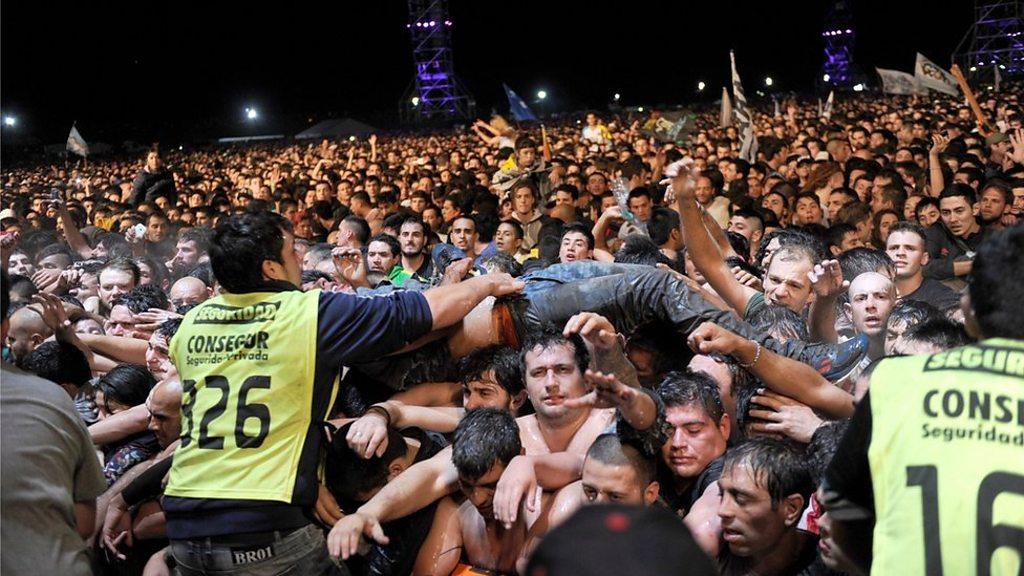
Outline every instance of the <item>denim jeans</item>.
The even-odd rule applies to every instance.
[[[315,525],[311,524],[285,535],[275,534],[273,542],[263,546],[258,545],[252,546],[212,542],[209,538],[171,541],[170,552],[177,565],[175,573],[181,576],[253,576],[318,575],[347,576],[350,572],[342,565],[336,565],[329,557],[323,532]]]

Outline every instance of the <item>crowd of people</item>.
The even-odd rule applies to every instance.
[[[148,153],[144,158],[15,168],[0,172],[3,282],[2,485],[2,570],[14,574],[575,574],[1018,574],[1024,565],[1024,257],[1024,117],[1019,86],[1007,83],[979,101],[981,117],[957,98],[842,95],[826,117],[811,101],[788,99],[774,112],[754,110],[757,158],[741,158],[741,129],[720,125],[716,110],[699,111],[683,141],[664,142],[659,110],[642,117],[591,114],[543,128],[493,118],[463,130],[309,144],[290,140]]]

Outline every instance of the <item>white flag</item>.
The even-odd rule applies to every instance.
[[[774,108],[773,113],[774,117],[781,117],[782,115],[779,102],[778,99],[773,96],[773,98],[772,96]]]
[[[834,91],[830,91],[821,114],[821,117],[825,119],[826,121],[830,120],[833,111]]]
[[[89,153],[89,149],[87,144],[82,137],[75,126],[73,126],[68,136],[66,150],[67,150],[83,157],[87,157]]]
[[[747,105],[740,79],[736,67],[734,53],[730,51],[731,68],[734,102],[734,112],[741,135],[740,152],[740,157],[752,163],[756,162],[758,145],[754,130],[752,115]]]
[[[921,86],[951,95],[955,96],[959,94],[959,88],[956,79],[947,71],[943,69],[919,53],[917,53],[915,72],[915,77]]]
[[[883,87],[883,92],[887,94],[904,95],[912,95],[920,92],[921,88],[917,78],[911,74],[900,71],[876,68],[876,71],[881,78]]]
[[[999,69],[999,66],[994,66],[994,92],[1000,92],[1001,76]]]
[[[732,104],[727,90],[723,85],[722,92],[722,98],[720,114],[720,127],[724,128],[729,126],[732,124],[733,114]]]

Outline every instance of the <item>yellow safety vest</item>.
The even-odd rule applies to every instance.
[[[993,339],[934,355],[892,359],[879,363],[871,376],[870,395],[872,422],[871,442],[868,453],[875,499],[876,521],[874,533],[872,575],[1020,575],[1024,558],[1024,341]]]
[[[293,502],[299,459],[308,435],[315,432],[313,406],[319,290],[307,292],[291,291],[275,293],[226,294],[203,303],[188,313],[170,345],[170,354],[179,372],[183,390],[181,446],[176,450],[165,495],[190,498]],[[318,422],[328,415],[318,415]]]

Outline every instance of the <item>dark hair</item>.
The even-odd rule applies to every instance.
[[[473,214],[471,217],[480,242],[491,242],[498,227],[499,223],[498,216],[492,211]]]
[[[828,228],[828,243],[830,247],[833,246],[838,250],[842,250],[842,242],[846,235],[852,233],[856,233],[856,228],[850,224],[838,223]]]
[[[938,197],[940,204],[942,199],[960,197],[964,198],[968,205],[973,206],[977,200],[977,196],[973,188],[965,184],[953,183],[945,187],[941,192]]]
[[[400,234],[403,227],[408,224],[413,224],[419,226],[423,234],[425,235],[428,227],[423,221],[421,217],[416,215],[406,214],[398,225],[397,229]]]
[[[137,285],[140,280],[141,272],[137,264],[129,258],[114,258],[107,262],[100,271],[98,275],[102,275],[105,270],[111,270],[130,273],[133,278],[133,284]]]
[[[82,351],[72,344],[61,341],[44,342],[35,348],[24,360],[24,367],[40,377],[62,385],[69,384],[79,388],[86,385],[92,377],[92,372],[87,359]]]
[[[943,351],[963,346],[969,343],[970,339],[962,325],[951,321],[943,317],[938,317],[908,328],[903,337],[905,343],[912,341],[927,343]]]
[[[99,378],[96,388],[103,393],[105,402],[115,401],[129,407],[140,405],[144,403],[150,391],[156,383],[156,379],[145,366],[133,364],[120,364]]]
[[[983,193],[989,189],[994,189],[1000,192],[1003,196],[1004,202],[1009,205],[1013,203],[1013,194],[1011,185],[1006,181],[999,179],[991,179],[978,189]]]
[[[342,221],[342,223],[350,227],[353,231],[355,233],[356,239],[360,244],[365,245],[370,237],[371,230],[367,222],[361,217],[354,215],[348,215]]]
[[[862,202],[851,202],[840,209],[836,217],[836,222],[846,224],[855,225],[859,222],[871,218],[871,210],[869,205]]]
[[[523,266],[511,255],[500,251],[496,251],[488,256],[480,258],[479,265],[490,273],[494,273],[495,271],[507,273],[514,277],[518,277],[522,275],[523,271]]]
[[[270,212],[257,212],[229,216],[220,220],[209,248],[210,263],[217,280],[226,291],[236,293],[244,292],[254,288],[263,282],[262,263],[267,260],[283,264],[282,257],[285,231],[291,231],[291,223],[280,215]]]
[[[763,307],[749,319],[751,326],[757,331],[769,334],[774,338],[783,342],[794,340],[809,341],[809,334],[807,324],[801,315],[784,306],[769,305]]]
[[[925,246],[927,239],[925,235],[925,230],[919,223],[911,221],[899,221],[892,225],[889,230],[890,238],[893,233],[900,232],[904,232],[916,234],[921,238],[922,246]]]
[[[523,378],[519,355],[513,348],[506,346],[492,346],[476,350],[459,361],[458,370],[463,384],[476,380],[482,379],[488,371],[493,371],[495,382],[508,392],[510,396],[514,396],[523,390]]]
[[[165,282],[169,280],[169,272],[164,264],[149,256],[143,256],[134,260],[140,271],[140,276],[143,266],[148,267],[150,274],[150,283],[154,284],[158,286],[163,286]]]
[[[156,332],[164,337],[169,343],[180,327],[182,322],[182,318],[171,318],[166,320],[157,328]]]
[[[651,212],[650,218],[647,224],[647,229],[651,239],[656,245],[661,246],[668,242],[672,231],[679,229],[680,218],[676,211],[665,207],[655,207]]]
[[[629,201],[635,198],[646,197],[650,200],[652,199],[652,194],[647,188],[643,187],[636,187],[629,192],[628,197]]]
[[[181,230],[178,235],[178,242],[191,242],[195,243],[197,250],[201,253],[206,253],[208,250],[212,234],[210,229],[202,227],[194,227]]]
[[[396,238],[388,234],[380,233],[370,239],[369,243],[367,243],[367,247],[374,242],[381,242],[387,245],[393,257],[398,257],[401,253],[401,246]]]
[[[752,208],[741,208],[734,211],[731,216],[738,216],[747,219],[755,219],[761,230],[763,230],[765,226],[765,222],[764,217],[759,210]]]
[[[563,335],[561,331],[551,324],[529,332],[523,340],[519,358],[524,380],[527,374],[526,355],[538,348],[545,350],[558,346],[569,346],[573,348],[576,364],[581,374],[585,372],[590,362],[590,354],[580,334],[573,334],[567,337]]]
[[[334,434],[325,459],[325,485],[347,512],[354,512],[357,505],[368,493],[386,484],[390,464],[397,459],[406,457],[408,453],[408,445],[401,434],[392,428],[387,429],[387,446],[383,455],[365,458],[351,449],[345,439],[351,423],[338,429]]]
[[[586,454],[586,460],[592,460],[614,466],[627,466],[633,469],[641,488],[645,488],[656,479],[656,465],[654,459],[646,456],[643,451],[629,442],[624,440],[616,433],[603,433],[596,438],[589,448]]]
[[[867,272],[874,272],[880,269],[885,269],[890,277],[894,277],[895,267],[894,263],[885,251],[877,249],[859,247],[844,252],[837,258],[843,273],[843,277],[851,281],[861,274]]]
[[[924,208],[931,206],[938,210],[940,209],[939,203],[937,199],[932,197],[923,197],[914,208],[915,218],[919,219],[920,215]]]
[[[1021,306],[1024,301],[1024,227],[1018,226],[994,233],[979,246],[972,268],[972,280],[968,288],[975,317],[985,337],[998,337],[1024,340],[1024,317]]]
[[[521,455],[522,447],[519,430],[514,418],[508,411],[491,408],[480,408],[466,413],[459,423],[454,434],[452,460],[460,477],[470,480],[476,480],[485,475],[497,463],[507,466],[515,456]]]
[[[138,286],[126,293],[122,295],[112,302],[112,307],[120,305],[127,307],[132,313],[137,314],[147,311],[152,308],[167,310],[169,306],[169,302],[166,295],[162,289],[152,284]]]
[[[815,487],[807,460],[801,451],[790,445],[777,440],[766,438],[752,438],[726,452],[723,471],[727,471],[736,466],[742,464],[749,466],[756,484],[766,489],[771,498],[772,510],[776,509],[779,503],[791,494],[798,494],[802,496],[806,505]]]
[[[621,246],[615,253],[614,260],[617,263],[646,265],[649,266],[654,266],[659,263],[671,264],[668,258],[661,253],[658,247],[651,238],[640,234],[631,234],[625,238]]]
[[[559,238],[559,244],[568,233],[580,233],[587,239],[588,249],[593,250],[595,246],[595,239],[591,230],[584,224],[577,222],[563,224]]]
[[[815,430],[806,449],[807,460],[809,460],[812,477],[815,485],[820,485],[827,469],[849,425],[849,420],[828,421]]]
[[[525,235],[521,224],[517,221],[510,219],[500,221],[498,227],[503,224],[511,226],[513,230],[515,237],[519,239],[523,239]]]
[[[693,405],[701,407],[705,413],[716,425],[720,424],[725,411],[717,383],[710,375],[700,371],[688,370],[669,372],[656,391],[667,407],[684,407]]]

